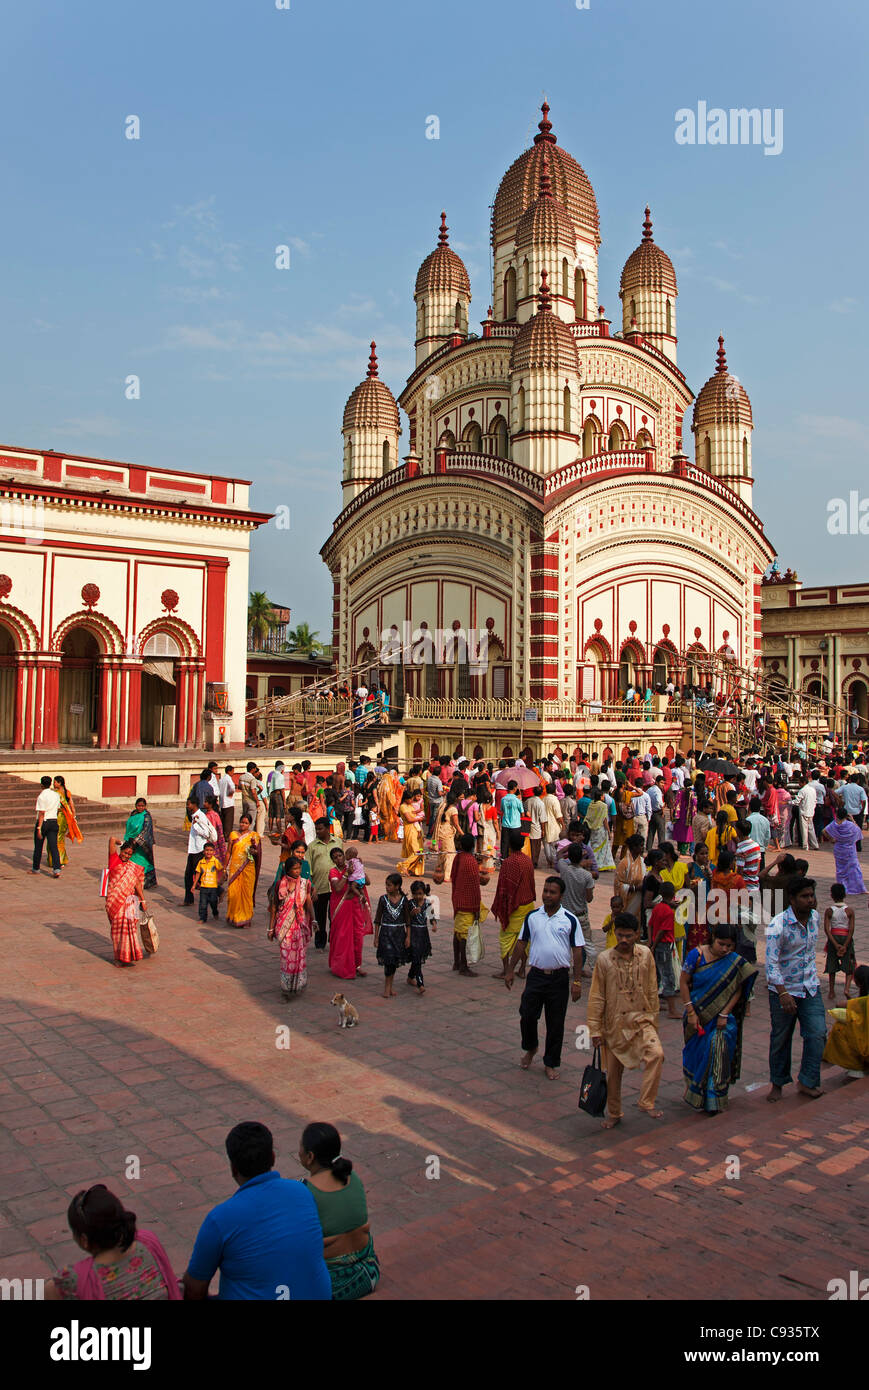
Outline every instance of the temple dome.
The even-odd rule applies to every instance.
[[[395,399],[388,387],[379,379],[376,353],[376,343],[372,340],[367,376],[352,392],[346,404],[343,417],[342,429],[373,428],[379,430],[400,431],[400,423],[398,407]]]
[[[514,238],[522,215],[538,199],[545,149],[554,198],[563,206],[576,232],[583,232],[600,244],[599,215],[595,194],[587,175],[575,159],[558,145],[548,118],[549,106],[544,102],[542,109],[543,115],[533,146],[518,157],[502,178],[494,202],[491,227],[493,246]]]
[[[543,151],[539,195],[522,215],[517,226],[515,241],[517,251],[534,246],[570,246],[575,248],[576,232],[574,225],[563,204],[553,196],[547,151],[544,144]]]
[[[717,370],[703,386],[697,396],[694,406],[692,428],[732,424],[745,425],[753,429],[751,404],[747,393],[737,377],[727,371],[723,337],[718,337]]]
[[[678,291],[675,273],[670,257],[653,241],[650,208],[646,206],[643,227],[643,239],[627,260],[622,271],[620,285],[620,295],[642,288],[648,288],[676,295]]]
[[[547,272],[543,270],[538,312],[523,325],[514,341],[510,359],[510,372],[538,369],[557,371],[568,371],[579,376],[579,363],[576,343],[566,323],[552,312],[550,292],[547,281]]]
[[[446,213],[442,212],[438,243],[435,249],[424,260],[416,276],[415,295],[432,291],[445,291],[462,294],[471,299],[471,291],[469,277],[464,263],[448,244],[448,229],[446,223]]]

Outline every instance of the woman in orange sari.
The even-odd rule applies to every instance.
[[[404,832],[405,857],[397,864],[397,872],[417,878],[425,872],[425,862],[422,824],[425,818],[422,793],[406,790],[399,809]]]
[[[143,959],[144,954],[138,936],[139,903],[147,911],[143,888],[144,869],[131,859],[135,847],[132,841],[125,841],[119,846],[115,837],[109,837],[109,873],[106,900],[106,911],[109,919],[114,953],[114,965],[119,967],[130,966]]]
[[[398,838],[399,808],[404,788],[396,770],[389,770],[382,777],[377,790],[377,800],[380,817],[386,840],[395,842]]]
[[[64,778],[58,775],[54,778],[53,788],[60,798],[60,806],[58,816],[58,846],[61,868],[69,862],[65,843],[68,838],[71,843],[81,843],[84,838],[76,820],[74,804],[71,795],[67,789]]]

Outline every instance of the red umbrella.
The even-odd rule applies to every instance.
[[[498,770],[494,775],[493,780],[496,784],[506,787],[509,782],[515,780],[521,792],[533,789],[538,789],[544,785],[542,779],[534,769],[515,767]]]

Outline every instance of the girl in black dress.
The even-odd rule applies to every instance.
[[[379,899],[374,920],[374,940],[377,962],[383,965],[385,978],[383,998],[395,997],[394,976],[397,968],[410,960],[411,929],[410,924],[410,904],[402,889],[402,876],[394,872],[386,877],[386,891]]]
[[[415,986],[419,995],[425,992],[422,963],[433,953],[429,931],[430,909],[429,898],[430,886],[421,880],[414,880],[411,885],[410,924],[410,942],[411,966],[407,983]],[[436,930],[436,925],[432,922],[432,930]]]

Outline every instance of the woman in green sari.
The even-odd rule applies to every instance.
[[[155,866],[153,822],[144,797],[136,800],[134,811],[127,820],[123,840],[133,842],[135,847],[132,856],[132,861],[144,868],[144,887],[149,890],[157,885]]]
[[[298,1158],[307,1175],[303,1180],[316,1203],[324,1235],[324,1255],[332,1284],[332,1299],[338,1301],[358,1300],[374,1292],[380,1279],[380,1269],[371,1234],[364,1188],[350,1161],[342,1156],[340,1134],[330,1123],[311,1123],[302,1134]]]

